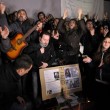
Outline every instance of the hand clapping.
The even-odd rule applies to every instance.
[[[9,30],[5,25],[3,30],[2,26],[1,28],[0,26],[0,33],[3,39],[7,39],[9,34]]]
[[[0,13],[3,14],[4,14],[4,13],[6,9],[6,5],[5,7],[4,3],[0,3]]]

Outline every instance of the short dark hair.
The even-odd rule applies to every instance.
[[[21,11],[25,12],[27,18],[28,18],[27,13],[25,9],[21,9],[17,11],[17,16]]]
[[[43,35],[47,35],[51,37],[51,35],[48,31],[44,31],[40,33],[40,35],[41,39]]]
[[[45,18],[45,13],[43,12],[39,12],[37,15],[37,16],[39,20],[39,15],[42,14]]]
[[[73,18],[72,20],[71,18],[69,22],[74,21],[75,25],[75,28],[73,29],[77,29],[78,27],[78,23],[77,19]]]
[[[86,25],[89,21],[90,22],[93,24],[94,27],[94,21],[92,19],[88,19],[86,22]]]
[[[15,69],[21,69],[19,68],[29,69],[32,64],[33,66],[33,62],[31,58],[29,58],[31,57],[25,54],[22,55],[20,55],[14,62]]]

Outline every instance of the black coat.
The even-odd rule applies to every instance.
[[[15,33],[21,33],[25,35],[28,31],[29,30],[34,26],[34,20],[32,23],[30,19],[25,20],[21,25],[20,21],[18,21],[18,20],[10,25],[11,33],[11,35],[9,36],[13,37],[17,34]],[[32,32],[26,39],[26,41],[29,43],[33,37],[34,36],[36,36],[36,32],[33,34]]]
[[[9,38],[5,39],[2,39],[1,37],[0,48],[0,52],[1,50],[4,54],[5,53],[11,48],[11,46]],[[2,59],[3,61],[1,54],[1,51],[0,53],[0,66],[2,63]]]
[[[5,14],[0,14],[0,27],[2,27],[7,26],[9,30],[10,30],[7,19]]]
[[[103,60],[103,64],[100,68],[99,66],[101,61],[102,53],[102,51],[95,53],[94,55],[91,63],[89,63],[89,66],[92,68],[94,68],[94,72],[96,72],[92,74],[95,74],[95,78],[98,79],[100,79],[100,69],[102,72],[102,76],[101,76],[103,81],[106,81],[110,83],[110,48],[104,53]]]
[[[42,54],[41,55],[40,48],[41,48],[40,44],[33,43],[31,44],[26,48],[24,49],[24,53],[30,55],[30,56],[32,59],[34,63],[34,67],[35,67],[39,68],[42,64],[42,62],[44,62],[48,63],[48,66],[51,66],[55,59],[55,53],[54,48],[52,43],[48,43],[50,44],[46,47],[45,48],[45,52]]]
[[[3,64],[5,65],[1,65],[0,68],[0,108],[4,108],[7,107],[9,109],[8,107],[10,107],[12,103],[16,100],[16,97],[20,94],[19,87],[19,82],[20,76],[19,76],[14,68],[15,67],[11,64]]]
[[[84,54],[90,56],[88,57],[93,57],[94,54],[97,50],[100,43],[100,39],[97,33],[94,33],[96,34],[92,36],[88,30],[86,33],[86,35],[85,33],[81,39],[81,42],[84,47]]]
[[[11,46],[10,41],[7,37],[7,39],[2,39],[0,35],[0,66],[2,64],[1,51],[4,53],[5,53],[9,50]],[[6,27],[10,28],[9,27],[6,16],[5,14],[0,14],[0,27],[8,26]]]
[[[79,48],[79,46],[80,40],[82,36],[85,31],[85,25],[83,20],[79,21],[79,25],[77,29],[71,29],[67,31],[64,26],[64,24],[65,20],[61,19],[58,25],[58,30],[60,34],[64,37],[64,41],[66,45],[66,49],[64,55],[65,53],[65,57],[66,61],[70,61],[71,62],[72,60],[70,59],[76,59],[78,58]],[[73,60],[73,62],[71,63],[75,63],[78,62]]]
[[[102,80],[105,81],[109,82],[110,84],[110,48],[104,53],[103,60],[104,64],[100,67],[97,66],[99,65],[101,60],[102,52],[98,53],[97,53],[99,57],[99,59],[97,60],[94,59],[93,62],[94,60],[94,64],[96,67],[96,78],[100,79],[100,73],[99,75],[101,69],[102,71]]]

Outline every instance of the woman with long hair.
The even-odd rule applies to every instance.
[[[95,93],[94,96],[95,96],[94,99],[97,109],[98,110],[103,110],[107,108],[107,109],[109,108],[110,110],[110,102],[108,101],[110,98],[110,35],[106,37],[105,37],[99,47],[92,60],[90,57],[88,57],[84,58],[83,61],[85,63],[89,63],[89,65],[94,66],[95,72],[95,78],[94,93]]]

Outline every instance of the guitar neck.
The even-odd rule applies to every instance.
[[[27,31],[27,33],[22,37],[22,41],[24,41],[32,32],[36,29],[37,25],[34,26],[34,27]]]

